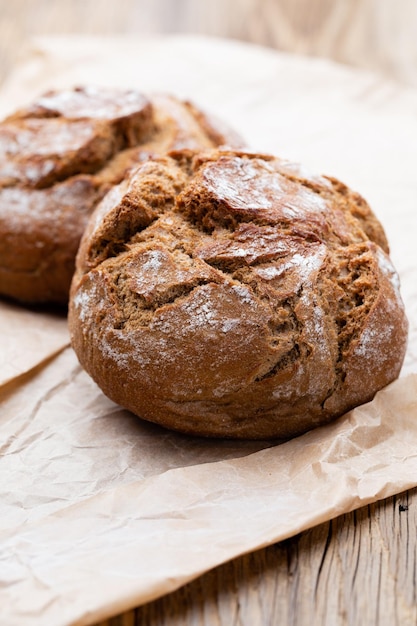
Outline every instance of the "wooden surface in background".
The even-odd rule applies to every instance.
[[[239,558],[215,569],[175,592],[135,610],[101,623],[100,626],[227,626],[288,625],[347,626],[361,624],[395,626],[417,624],[416,571],[417,490],[412,490],[319,526],[287,541]],[[0,0],[0,82],[8,74],[28,36],[39,34],[80,33],[102,34],[174,32],[191,32],[239,38],[293,52],[323,56],[358,66],[375,69],[406,83],[417,85],[417,4],[415,0],[206,0],[119,0],[115,1],[95,0]]]
[[[102,0],[0,0],[0,81],[4,78],[18,57],[18,52],[28,37],[38,34],[80,33],[91,34],[121,34],[140,35],[146,33],[194,33],[236,38],[291,52],[327,57],[342,62],[379,71],[392,78],[417,86],[417,0]]]

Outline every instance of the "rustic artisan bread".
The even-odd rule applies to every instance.
[[[231,131],[225,130],[190,103],[168,96],[146,97],[136,91],[98,88],[78,88],[49,92],[31,105],[10,116],[0,124],[0,294],[27,302],[49,302],[66,304],[78,244],[89,215],[112,184],[120,182],[128,169],[138,162],[171,149],[213,147],[223,144],[240,145],[240,141]]]
[[[234,151],[213,151],[199,155],[185,151],[144,163],[104,198],[90,221],[80,247],[70,303],[69,320],[72,343],[82,365],[111,399],[146,419],[183,432],[211,436],[251,438],[290,437],[324,423],[371,399],[376,392],[398,376],[405,353],[407,326],[396,273],[388,257],[388,246],[384,231],[364,200],[335,179],[307,175],[300,167],[272,157]]]

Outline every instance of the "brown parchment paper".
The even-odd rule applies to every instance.
[[[0,623],[12,626],[90,624],[150,600],[176,588],[210,568],[243,553],[274,542],[360,506],[417,485],[417,307],[415,234],[417,230],[417,115],[417,93],[368,74],[360,73],[323,61],[293,57],[234,42],[191,37],[166,37],[139,41],[61,37],[35,41],[3,89],[0,101],[1,116],[48,88],[85,83],[132,86],[148,91],[167,91],[190,98],[235,126],[252,147],[304,162],[313,171],[335,175],[361,192],[370,202],[388,232],[394,263],[399,271],[410,324],[409,347],[401,378],[378,394],[372,403],[358,408],[334,423],[286,443],[215,441],[183,437],[137,419],[108,400],[80,368],[69,344],[65,318],[0,302]]]
[[[0,301],[0,387],[32,369],[64,348],[69,342],[66,319],[63,314],[36,314],[20,306]]]

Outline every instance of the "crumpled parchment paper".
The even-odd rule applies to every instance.
[[[410,322],[409,346],[401,378],[379,393],[371,403],[358,408],[331,424],[285,443],[214,441],[177,435],[137,419],[108,400],[81,369],[70,346],[65,318],[0,301],[0,623],[12,626],[91,624],[170,592],[205,571],[233,557],[283,539],[353,509],[417,485],[417,306],[415,234],[417,230],[415,165],[417,161],[417,92],[323,61],[292,57],[238,43],[194,37],[167,37],[141,41],[112,39],[48,38],[34,43],[3,89],[0,107],[2,116],[48,88],[87,83],[132,86],[147,92],[165,91],[189,98],[233,124],[253,148],[304,162],[315,172],[335,175],[367,197],[387,231]]]

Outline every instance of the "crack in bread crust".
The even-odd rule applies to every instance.
[[[222,144],[241,145],[242,141],[231,131],[212,120],[195,106],[168,95],[145,96],[133,90],[81,87],[73,89],[48,92],[32,104],[14,113],[0,123],[0,239],[8,240],[10,253],[0,244],[0,294],[26,302],[48,302],[66,305],[78,247],[87,219],[110,188],[123,180],[131,169],[155,156],[174,150],[212,148]],[[81,178],[88,181],[95,191],[82,198],[81,205],[69,188]],[[124,246],[103,239],[97,254],[99,258],[122,251]],[[149,205],[162,201],[157,185],[153,190],[147,189]],[[42,247],[49,262],[39,262],[39,251]],[[69,189],[68,198],[60,197],[56,189]],[[125,210],[134,211],[135,197]],[[125,240],[129,233],[121,233],[121,242]],[[132,233],[140,226],[134,220]]]
[[[72,287],[70,326],[73,344],[82,364],[110,397],[146,419],[186,432],[210,436],[263,438],[293,436],[337,417],[354,405],[370,400],[376,391],[398,376],[406,346],[407,324],[394,270],[389,262],[385,232],[363,199],[336,180],[311,175],[298,166],[273,157],[229,150],[196,153],[187,149],[140,166],[96,211],[82,240]]]

